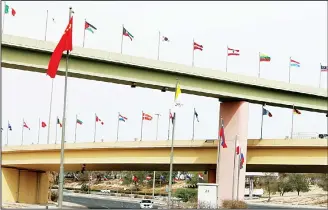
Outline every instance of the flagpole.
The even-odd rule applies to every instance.
[[[263,110],[264,106],[262,103],[262,110],[261,115],[262,113],[261,120],[261,131],[260,140],[262,140],[263,134],[262,136],[263,132]]]
[[[160,114],[155,114],[157,117],[157,121],[156,125],[157,123],[156,128],[156,140],[158,140],[158,130],[159,118]]]
[[[158,45],[158,51],[157,60],[159,60],[160,52],[160,30],[159,32]]]
[[[84,25],[84,27],[83,40],[83,48],[85,45],[85,32],[86,30]],[[86,23],[86,18],[85,21]]]
[[[260,70],[261,65],[260,64],[261,64],[260,53],[259,51],[259,66],[258,78],[260,78],[260,74],[261,70],[260,72],[261,68]]]
[[[21,145],[23,145],[23,140],[24,134],[23,136],[24,130],[24,118],[23,118],[22,131],[22,138]]]
[[[39,117],[39,122],[38,135],[38,139],[37,144],[39,144],[40,130],[40,119]]]
[[[55,145],[57,142],[57,129],[58,125],[57,124],[58,117],[57,115],[56,124],[56,128],[55,141]]]
[[[294,114],[294,106],[293,104],[292,115],[292,119],[291,132],[291,136],[290,136],[292,140],[293,136],[293,128]]]
[[[227,45],[226,58],[226,71],[227,73],[228,61],[228,45]]]
[[[193,42],[192,47],[193,45],[192,50],[192,67],[194,67],[194,40],[193,38]]]
[[[117,142],[119,138],[119,120],[120,112],[118,112],[118,116],[117,129]]]
[[[170,124],[171,118],[170,119],[171,113],[171,109],[169,109],[169,115],[168,128],[168,139],[167,140],[171,139],[170,138],[170,126],[171,122]]]
[[[142,110],[142,114],[141,127],[141,135],[140,142],[142,140],[143,132],[143,120],[144,122],[143,117],[143,112]]]
[[[219,184],[219,179],[220,163],[221,148],[221,144],[222,138],[221,140],[220,134],[218,140],[217,157],[217,161],[216,172],[217,170],[216,175],[216,183]],[[223,126],[223,118],[221,118],[219,125],[219,129],[218,134],[220,133],[220,130]]]
[[[121,37],[121,53],[122,55],[123,45],[123,36],[124,24],[122,24],[122,28]]]
[[[7,141],[6,145],[8,145],[9,141],[9,135],[8,137],[9,133],[9,121],[8,119],[7,132]]]
[[[46,12],[46,19],[45,30],[45,34],[44,41],[46,41],[47,33],[48,19],[48,9]]]
[[[242,158],[240,158],[242,150],[240,149],[238,156],[238,167],[237,182],[237,199],[236,199],[238,202],[239,198],[239,186],[240,180],[239,182],[240,176],[241,162],[240,163],[241,159]]]
[[[76,115],[75,128],[75,138],[74,143],[76,143],[77,129],[77,113]]]
[[[237,140],[237,136],[236,134],[235,141],[234,151],[233,155],[234,153],[234,157],[233,172],[233,177],[232,192],[232,200],[234,200],[235,192],[235,175],[236,159],[236,154]]]
[[[154,200],[155,190],[155,181],[156,171],[154,171],[153,174],[153,183],[152,196]]]
[[[194,132],[195,118],[195,109],[194,107],[193,120],[193,128],[192,132],[193,130],[192,135],[192,140],[194,140]]]
[[[320,64],[320,68],[319,81],[319,89],[321,86],[321,72],[322,74],[321,66],[321,62]]]
[[[64,150],[66,123],[66,112],[67,92],[67,85],[68,71],[69,51],[70,50],[67,50],[66,61],[65,81],[64,90],[64,99],[63,116],[62,125],[63,123],[62,130],[61,146],[60,165],[59,182],[59,186],[58,193],[59,191],[58,202],[58,207],[61,208],[62,208],[63,196],[64,168]],[[70,7],[69,10],[69,21],[72,16],[72,7]]]
[[[96,134],[97,122],[96,120],[97,116],[95,112],[95,114],[95,120],[94,133],[94,143],[96,140]]]
[[[176,113],[175,111],[173,115],[172,136],[171,146],[170,161],[170,167],[169,180],[169,184],[168,201],[168,209],[172,208],[171,207],[171,203],[172,189],[172,183],[173,167],[173,163],[174,147],[174,139],[175,133],[176,117]]]
[[[53,91],[54,79],[50,79],[52,80],[51,84],[51,88],[50,101],[49,110],[48,125],[48,129],[47,140],[47,144],[51,143],[50,142],[50,129],[51,119],[52,107]]]
[[[291,63],[291,56],[289,59],[289,82],[290,84],[291,74],[291,67],[290,69],[291,65],[290,67]]]
[[[4,32],[5,21],[5,17],[6,13],[4,11],[3,15],[2,26],[2,35]],[[6,1],[4,1],[4,7],[7,7],[6,6]],[[6,8],[4,8],[4,9],[5,9]]]

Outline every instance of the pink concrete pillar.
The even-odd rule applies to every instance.
[[[238,168],[238,156],[236,157],[235,178],[235,184],[234,196],[233,193],[233,185],[234,155],[236,151],[235,145],[236,135],[238,135],[237,140],[245,159],[243,169],[240,170],[239,183],[238,199],[243,201],[244,197],[245,181],[246,159],[247,146],[248,128],[248,116],[249,106],[248,102],[224,102],[220,104],[220,118],[222,118],[224,123],[225,136],[226,142],[228,148],[222,148],[221,146],[220,153],[219,163],[218,178],[217,182],[219,185],[219,205],[221,205],[221,201],[228,199],[228,200],[237,199]]]

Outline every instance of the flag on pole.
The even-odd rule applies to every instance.
[[[222,123],[221,129],[220,127],[219,135],[221,139],[221,145],[223,148],[227,148],[225,137],[224,131],[224,127]]]
[[[194,50],[198,50],[203,51],[203,45],[197,44],[199,43],[194,42],[193,46],[194,44],[193,48]]]
[[[169,119],[171,119],[172,121],[173,124],[173,114],[172,115],[171,110],[169,114]]]
[[[327,64],[326,66],[321,65],[321,72],[328,72]]]
[[[137,182],[138,180],[137,176],[133,175],[132,177],[132,181]]]
[[[165,181],[165,177],[162,175],[160,175],[160,179],[161,181]]]
[[[181,91],[180,84],[181,83],[177,82],[175,94],[175,98],[174,103],[175,103],[175,107],[181,107],[182,105],[181,101],[179,100],[181,100],[181,96],[179,95],[181,95]]]
[[[5,1],[5,11],[4,9],[5,14],[9,14],[9,13],[13,16],[17,15],[16,14],[16,10],[8,5],[7,4]]]
[[[151,121],[153,117],[151,115],[144,113],[142,113],[142,119],[144,120]]]
[[[293,113],[296,114],[300,115],[301,113],[298,109],[294,108],[293,109]]]
[[[119,121],[121,121],[126,122],[124,121],[128,120],[128,118],[123,116],[124,115],[119,114]]]
[[[198,123],[199,121],[198,114],[195,108],[194,110],[194,114],[197,120]]]
[[[41,123],[41,127],[44,128],[48,125],[46,123],[42,121]]]
[[[270,111],[269,111],[263,107],[262,111],[262,115],[266,115],[270,117],[272,117],[273,116]]]
[[[100,122],[102,126],[103,124],[104,126],[104,123],[96,114],[96,122]]]
[[[292,59],[290,59],[290,66],[293,67],[300,67],[300,63]]]
[[[245,160],[244,159],[244,155],[242,152],[240,155],[240,169],[244,168],[243,167],[244,162]]]
[[[89,22],[85,21],[85,30],[90,31],[92,33],[94,33],[95,30],[97,30],[97,28],[91,24]]]
[[[271,60],[270,56],[267,55],[263,53],[260,53],[260,62],[270,62]]]
[[[152,177],[148,175],[146,178],[147,182],[148,181],[152,179]]]
[[[62,127],[62,123],[60,121],[58,117],[57,118],[57,126],[59,123],[60,127]]]
[[[78,119],[77,118],[76,123],[82,125],[84,123],[80,120]]]
[[[228,47],[228,56],[239,56],[240,54],[238,49],[233,49]]]
[[[204,177],[202,173],[199,173],[198,176],[198,178],[204,180]]]
[[[47,73],[51,78],[55,78],[59,65],[61,59],[64,51],[72,51],[72,39],[73,21],[73,17],[71,17],[67,26],[61,38],[53,52],[50,59],[48,66]]]
[[[123,36],[125,36],[129,37],[131,41],[132,41],[134,37],[130,32],[125,29],[125,27],[123,27]]]
[[[29,126],[27,125],[25,121],[23,121],[23,127],[26,128],[30,130]]]
[[[8,128],[11,132],[12,131],[12,127],[8,121]]]
[[[165,42],[169,42],[171,41],[167,38],[169,37],[163,36],[162,36],[162,41]]]
[[[236,154],[239,155],[240,153],[240,146],[238,141],[237,140],[236,150]]]

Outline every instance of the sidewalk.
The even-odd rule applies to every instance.
[[[304,209],[302,208],[315,209],[327,209],[327,207],[323,207],[307,205],[293,205],[289,204],[291,205],[281,204],[277,204],[266,202],[261,202],[254,200],[245,200],[246,203],[249,204],[261,206],[276,207],[288,208],[292,207],[295,208],[299,208]]]

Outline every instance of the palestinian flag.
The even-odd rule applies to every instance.
[[[97,30],[97,28],[91,24],[89,22],[85,21],[85,30],[87,30],[91,32],[92,33],[94,33],[95,30]]]
[[[80,120],[78,119],[77,118],[76,123],[82,125],[84,123]]]
[[[16,14],[16,10],[5,3],[5,11],[4,9],[5,14],[7,14],[11,13],[12,16],[15,16]]]
[[[132,39],[135,37],[123,27],[123,35],[129,37],[132,42]]]
[[[294,108],[293,109],[293,113],[298,115],[302,114],[301,113],[298,109]]]
[[[58,117],[57,118],[57,126],[59,123],[60,127],[62,127],[62,123],[60,121]]]

